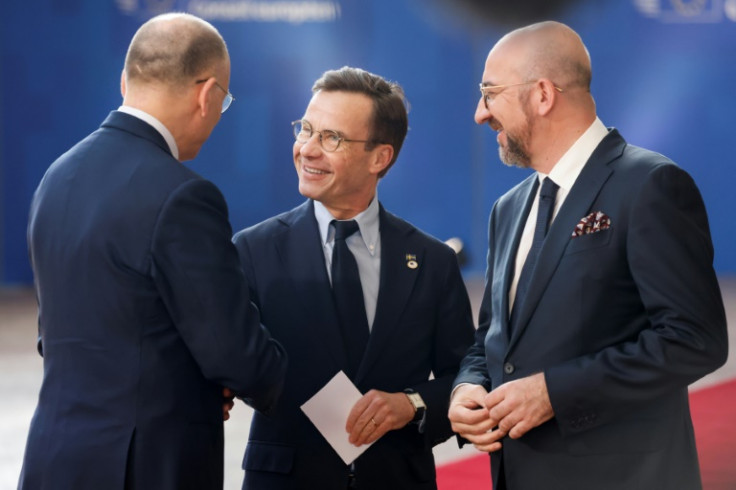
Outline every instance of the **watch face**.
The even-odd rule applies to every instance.
[[[418,393],[412,393],[408,395],[412,403],[417,410],[426,408],[422,398],[421,397]]]

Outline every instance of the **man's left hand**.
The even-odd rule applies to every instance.
[[[506,434],[512,439],[518,439],[530,430],[553,418],[554,414],[547,390],[545,378],[543,373],[538,373],[531,376],[508,382],[491,391],[485,398],[485,404],[495,427],[496,424],[501,434]]]
[[[370,390],[355,404],[350,413],[346,425],[346,429],[349,434],[349,442],[356,446],[372,443],[391,430],[399,429],[407,425],[414,417],[414,408],[405,393],[389,393],[377,390]]]

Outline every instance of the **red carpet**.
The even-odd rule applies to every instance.
[[[736,414],[736,379],[728,382],[693,392],[690,396],[691,408],[700,462],[704,490],[736,490]],[[461,461],[440,466],[437,470],[438,490],[491,490],[491,485],[488,455],[480,454]]]

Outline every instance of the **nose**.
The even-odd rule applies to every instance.
[[[297,141],[296,144],[301,146],[299,150],[300,154],[312,157],[322,152],[321,144],[320,139],[320,133],[314,132],[311,136],[305,143],[301,143]]]
[[[492,118],[490,111],[486,106],[483,100],[483,97],[481,96],[478,101],[474,117],[475,122],[478,124],[484,124],[489,122]]]

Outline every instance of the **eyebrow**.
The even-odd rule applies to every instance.
[[[328,129],[316,130],[315,130],[312,123],[306,119],[302,118],[301,120],[303,125],[304,123],[308,124],[313,131],[323,132],[327,131],[335,134],[339,137],[341,138],[345,138],[344,133],[340,131],[332,129],[326,128]]]
[[[502,84],[491,82],[493,81],[485,81],[481,82],[481,84],[482,87],[493,87],[497,86],[502,85]]]

